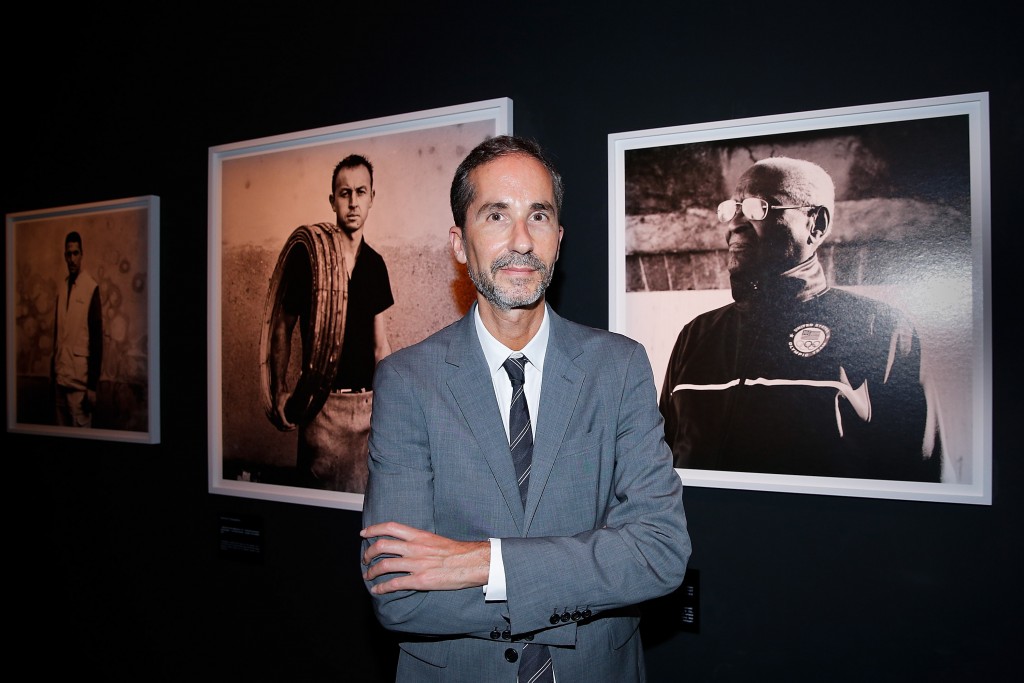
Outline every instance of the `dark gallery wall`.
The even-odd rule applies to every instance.
[[[931,3],[733,5],[633,2],[602,9],[582,3],[475,4],[461,0],[435,6],[286,4],[266,10],[235,2],[203,14],[150,8],[145,19],[28,6],[7,22],[3,45],[5,130],[0,210],[14,212],[151,194],[160,196],[161,444],[151,445],[4,433],[7,605],[9,664],[38,674],[79,675],[106,681],[388,681],[393,677],[395,642],[375,624],[357,572],[359,513],[207,493],[207,153],[213,145],[501,97],[513,99],[515,132],[538,138],[553,153],[567,180],[566,237],[552,301],[565,316],[596,326],[607,327],[608,134],[685,124],[987,91],[990,95],[993,487],[992,506],[886,500],[689,487],[684,494],[701,582],[700,633],[679,631],[671,603],[651,604],[644,632],[651,681],[997,681],[1019,658],[1024,470],[1013,430],[1021,412],[1016,259],[1023,245],[1017,208],[1024,130],[1019,21],[987,1],[947,9]],[[262,523],[264,546],[260,561],[243,561],[219,552],[218,523],[225,514]]]

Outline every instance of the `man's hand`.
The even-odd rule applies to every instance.
[[[381,555],[386,556],[367,568],[362,577],[369,581],[385,574],[400,574],[372,587],[371,591],[375,596],[401,590],[453,590],[486,585],[488,579],[490,559],[490,541],[468,542],[456,541],[425,531],[392,521],[369,526],[360,532],[361,538],[377,538],[366,550],[363,557],[363,564],[368,565]]]

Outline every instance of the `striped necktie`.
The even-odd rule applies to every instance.
[[[525,365],[529,360],[524,356],[511,356],[502,364],[512,384],[512,397],[509,415],[509,432],[510,448],[518,482],[522,502],[525,507],[528,489],[533,447],[533,436],[528,406],[524,390],[525,374]]]
[[[530,416],[524,389],[526,356],[510,357],[502,364],[512,384],[512,397],[509,416],[509,430],[510,448],[518,482],[522,503],[526,504],[533,449],[533,437]],[[518,675],[518,683],[554,683],[549,648],[545,645],[526,642],[520,656]]]

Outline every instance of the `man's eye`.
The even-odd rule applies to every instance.
[[[531,220],[538,222],[548,221],[548,217],[546,213],[542,212],[536,212],[531,215]]]
[[[502,214],[497,212],[493,212],[488,215],[487,220],[492,221],[498,221],[502,220]]]

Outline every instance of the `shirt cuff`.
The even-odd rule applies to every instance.
[[[501,539],[497,538],[490,538],[490,560],[488,582],[483,588],[486,601],[503,601],[507,600],[506,582],[503,562],[501,554]]]

